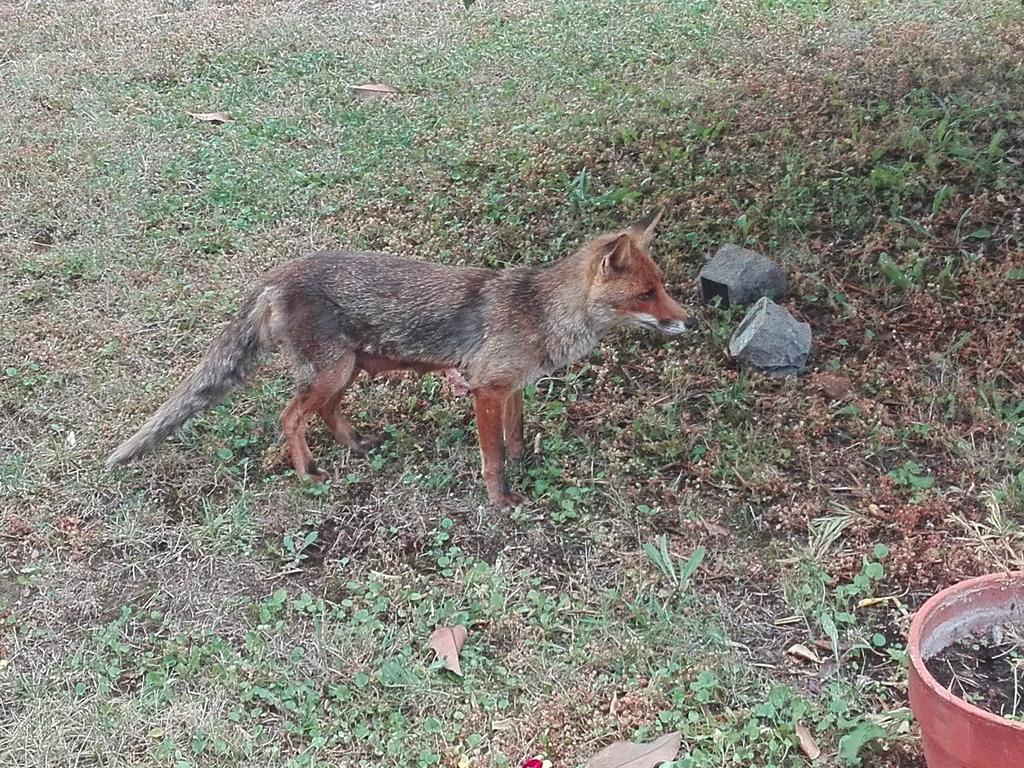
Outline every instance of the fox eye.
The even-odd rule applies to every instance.
[[[656,295],[656,290],[651,289],[640,296],[640,300],[645,301],[651,301],[655,299]]]

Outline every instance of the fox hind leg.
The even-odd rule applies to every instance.
[[[319,482],[325,481],[328,476],[314,461],[306,439],[306,433],[310,419],[315,413],[321,416],[339,439],[346,435],[352,438],[353,434],[347,421],[340,417],[332,423],[323,415],[329,412],[334,418],[338,400],[353,377],[355,370],[355,355],[350,353],[318,369],[309,384],[300,389],[281,415],[282,426],[295,471],[300,476],[307,476]],[[328,411],[327,406],[333,404],[334,408]]]
[[[318,414],[338,441],[358,455],[364,456],[381,443],[380,438],[360,437],[351,424],[339,411],[340,402],[345,392],[359,370],[353,367],[347,379],[343,380],[339,377],[334,379],[336,390],[326,402],[318,410]]]
[[[309,416],[304,407],[304,399],[302,394],[297,394],[282,412],[281,421],[286,443],[296,474],[301,477],[308,476],[318,481],[325,481],[326,475],[318,467],[313,459],[305,437]]]

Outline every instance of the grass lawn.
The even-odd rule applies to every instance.
[[[815,766],[922,767],[917,734],[907,706],[903,641],[913,609],[938,588],[965,576],[1024,565],[1024,13],[1019,2],[827,0],[480,0],[467,11],[459,0],[230,2],[85,0],[0,4],[0,766],[513,766],[541,754],[557,768],[576,767],[607,744],[682,731],[679,768],[805,766],[796,727],[807,727],[823,753]],[[434,376],[360,380],[347,399],[357,427],[387,439],[368,459],[353,457],[317,426],[312,450],[335,477],[327,486],[298,483],[280,449],[278,416],[290,393],[282,362],[272,358],[254,381],[127,470],[104,471],[101,460],[161,402],[265,269],[316,249],[359,247],[447,262],[497,266],[549,262],[597,232],[625,224],[659,202],[669,209],[654,249],[674,294],[701,317],[703,332],[667,341],[636,330],[611,337],[587,359],[527,390],[526,430],[532,453],[511,480],[531,501],[510,514],[486,506],[470,404]],[[816,334],[809,373],[785,382],[738,370],[725,351],[742,309],[697,308],[695,276],[710,251],[728,241],[770,252],[786,267],[793,289],[783,303]],[[442,669],[426,645],[434,628],[466,625],[461,679]],[[360,100],[349,85],[394,84],[399,96]],[[213,125],[188,114],[225,110],[234,120]]]

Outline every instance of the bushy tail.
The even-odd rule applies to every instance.
[[[241,383],[254,367],[269,338],[266,327],[269,319],[270,305],[262,291],[257,291],[248,298],[238,313],[220,333],[197,366],[174,390],[169,397],[135,434],[119,446],[106,461],[107,468],[125,464],[152,448],[191,417],[220,401],[231,388]]]

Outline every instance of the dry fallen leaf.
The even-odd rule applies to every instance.
[[[801,644],[794,644],[785,652],[789,655],[816,664],[821,664],[821,659],[815,652],[806,646]]]
[[[810,730],[802,724],[798,724],[796,730],[800,747],[804,754],[811,760],[815,760],[821,755],[821,751],[814,740]]]
[[[730,534],[730,530],[726,527],[720,524],[705,520],[704,519],[703,524],[709,534],[716,537],[728,537]]]
[[[858,609],[873,607],[882,604],[887,604],[897,598],[892,595],[880,597],[865,598],[859,601],[857,605]]]
[[[653,768],[661,763],[675,760],[681,745],[681,733],[677,731],[663,736],[651,742],[644,744],[625,742],[615,742],[592,757],[586,764],[586,768]]]
[[[215,124],[219,124],[231,122],[233,119],[228,113],[220,111],[214,112],[195,113],[189,112],[188,114],[196,120],[202,122],[207,122]]]
[[[348,86],[359,98],[366,100],[385,97],[394,94],[401,94],[400,90],[389,85],[385,84],[364,84]]]
[[[459,652],[463,646],[468,634],[467,630],[464,626],[458,625],[454,627],[442,627],[435,630],[429,639],[428,644],[442,661],[445,667],[461,677],[462,674],[459,659]]]
[[[824,373],[816,374],[816,383],[818,388],[828,397],[833,400],[840,400],[846,397],[850,393],[853,388],[853,383],[848,377],[834,374]]]

